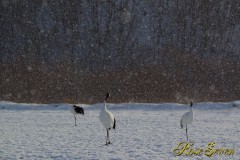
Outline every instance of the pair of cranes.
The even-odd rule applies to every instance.
[[[107,108],[106,101],[109,97],[109,93],[107,93],[105,98],[104,101],[104,107],[102,108],[100,113],[99,116],[100,121],[106,129],[107,131],[106,145],[107,145],[111,144],[109,134],[109,130],[114,129],[115,129],[116,125],[116,120],[114,116]],[[189,123],[190,124],[191,124],[193,120],[193,112],[192,105],[193,107],[193,103],[191,100],[190,105],[190,111],[185,113],[182,117],[180,121],[180,124],[181,128],[185,128],[186,130],[186,137],[188,141],[187,127]],[[84,112],[83,108],[75,105],[73,105],[70,110],[73,113],[75,121],[75,127],[76,125],[76,114],[83,114],[84,116]]]
[[[105,98],[104,101],[104,107],[102,108],[100,113],[99,116],[100,121],[106,129],[107,130],[107,134],[106,145],[107,145],[111,144],[109,134],[109,130],[114,129],[115,129],[116,125],[116,120],[112,112],[108,111],[107,107],[106,102],[106,101],[109,97],[109,95],[111,94],[107,93]],[[75,105],[73,105],[70,109],[71,112],[73,113],[75,121],[75,127],[76,125],[76,115],[79,114],[83,114],[84,116],[84,112],[83,108]]]

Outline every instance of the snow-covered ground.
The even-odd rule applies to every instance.
[[[82,105],[85,110],[85,116],[77,116],[77,122],[78,126],[74,127],[74,118],[68,109],[69,104],[52,104],[48,105],[32,104],[18,104],[7,102],[0,102],[0,159],[60,159],[126,159],[190,159],[187,155],[177,156],[173,155],[173,150],[179,142],[186,141],[185,130],[180,128],[180,120],[182,115],[189,110],[188,105],[176,104],[173,103],[169,104],[109,104],[109,108],[115,115],[117,121],[116,130],[110,132],[111,145],[105,146],[106,131],[101,124],[98,118],[100,108],[104,104],[86,105]],[[194,104],[194,119],[193,124],[189,125],[188,131],[190,140],[194,142],[193,148],[206,148],[207,142],[216,142],[215,148],[234,148],[236,153],[232,156],[213,156],[210,158],[204,155],[198,156],[192,156],[191,159],[234,159],[240,160],[240,109],[233,107],[233,102],[225,103],[213,103],[209,102],[205,103]],[[239,101],[235,101],[239,105]]]

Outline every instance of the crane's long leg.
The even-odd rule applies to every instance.
[[[107,130],[107,134],[106,145],[111,144],[109,134],[109,129],[105,129]]]
[[[76,123],[76,116],[74,114],[75,122],[75,126],[77,126]]]
[[[111,144],[110,140],[109,131],[108,129],[108,144]]]
[[[106,127],[107,132],[106,145],[108,145],[109,135],[109,131]]]
[[[188,141],[188,139],[187,129],[187,125],[186,127],[186,135]]]

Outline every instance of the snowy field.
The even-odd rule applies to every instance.
[[[117,121],[116,130],[110,132],[111,145],[105,146],[106,131],[101,124],[98,118],[100,110],[102,104],[88,105],[83,105],[85,112],[85,116],[77,116],[77,126],[74,126],[74,116],[69,112],[67,104],[37,105],[39,104],[17,104],[6,102],[0,102],[0,159],[6,160],[25,159],[29,160],[42,159],[54,159],[59,160],[68,159],[73,160],[78,159],[110,159],[114,160],[121,159],[152,159],[164,160],[172,159],[176,160],[181,159],[191,159],[185,155],[177,156],[173,155],[173,150],[179,142],[186,141],[185,130],[180,128],[180,120],[182,115],[189,110],[188,105],[174,104],[109,104],[109,108],[115,115]],[[234,148],[236,153],[232,156],[220,155],[209,158],[205,155],[197,156],[193,156],[190,158],[199,160],[204,159],[233,159],[240,160],[240,109],[238,109],[239,101],[236,101],[237,105],[234,106],[232,102],[228,103],[204,103],[194,104],[194,121],[189,127],[188,131],[190,140],[194,142],[193,148],[206,148],[207,142],[216,142],[215,148]]]

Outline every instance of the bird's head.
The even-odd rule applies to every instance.
[[[105,102],[110,95],[109,91],[106,95],[105,100]]]

